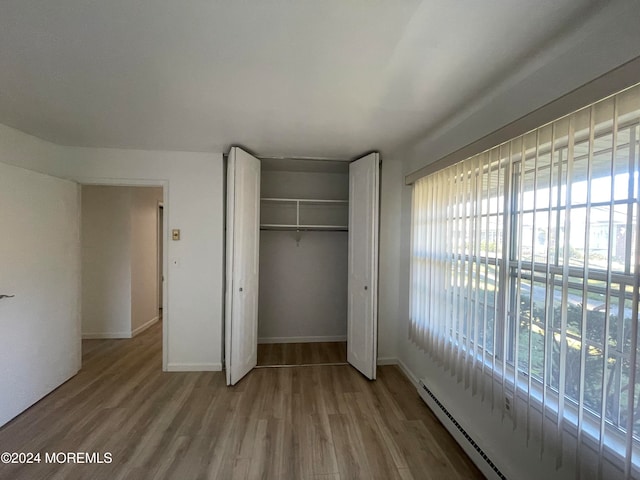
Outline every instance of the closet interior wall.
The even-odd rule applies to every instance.
[[[347,324],[348,235],[347,231],[349,187],[348,163],[304,160],[262,160],[261,185],[261,215],[258,329],[259,343],[346,342]],[[296,224],[296,222],[317,225],[313,228],[264,227],[267,224]],[[280,201],[284,199],[337,200],[342,202],[315,203],[301,202],[298,207],[294,201]]]

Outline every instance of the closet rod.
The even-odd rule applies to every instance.
[[[292,203],[296,202],[303,203],[322,203],[343,204],[347,204],[350,202],[347,200],[325,199],[313,199],[285,198],[281,198],[263,197],[259,200],[267,202],[275,202]]]
[[[298,231],[302,232],[307,231],[339,231],[344,232],[348,231],[348,226],[326,226],[328,227],[320,226],[299,226],[277,225],[261,225],[260,228],[261,231]]]

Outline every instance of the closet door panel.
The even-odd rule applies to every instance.
[[[349,248],[348,295],[347,361],[369,379],[376,379],[377,337],[378,244],[379,187],[379,153],[372,153],[350,164],[349,221]]]
[[[225,318],[225,357],[227,384],[234,385],[248,373],[257,363],[259,249],[260,185],[260,161],[237,147],[232,147],[228,158],[227,187],[226,303]]]

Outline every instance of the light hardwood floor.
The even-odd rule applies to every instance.
[[[347,357],[346,342],[314,342],[310,343],[292,343],[258,344],[258,355],[257,362],[258,366],[278,366],[326,364],[338,364],[347,362]]]
[[[131,340],[92,340],[83,342],[83,367],[81,372],[0,430],[0,451],[40,452],[44,458],[45,452],[111,452],[113,463],[98,465],[48,464],[0,465],[0,479],[222,479],[333,479],[467,479],[483,477],[418,396],[414,388],[395,366],[379,367],[377,381],[370,382],[349,366],[316,366],[254,370],[235,387],[226,388],[223,372],[165,373],[161,371],[161,328],[159,324]]]

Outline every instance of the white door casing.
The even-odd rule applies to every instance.
[[[347,361],[372,381],[376,378],[377,340],[378,282],[379,194],[379,153],[371,153],[351,163],[349,171],[349,219],[348,312],[347,339]]]
[[[227,174],[227,215],[226,262],[225,331],[225,364],[227,385],[234,385],[246,375],[257,363],[257,339],[259,244],[260,186],[260,161],[238,147],[232,147],[228,157]]]
[[[163,309],[163,288],[164,276],[163,272],[164,242],[163,234],[164,230],[163,223],[164,225],[164,207],[162,202],[159,202],[157,209],[157,263],[158,285],[158,309]]]

